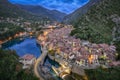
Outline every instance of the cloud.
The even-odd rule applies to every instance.
[[[20,4],[33,5],[40,5],[48,9],[53,10],[57,10],[68,14],[73,12],[74,11],[88,2],[90,0],[9,0],[10,2]]]

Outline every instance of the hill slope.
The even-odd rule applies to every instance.
[[[12,4],[7,0],[0,0],[0,41],[5,42],[3,41],[10,38],[8,37],[14,37],[14,35],[22,31],[23,33],[23,31],[28,29],[28,24],[30,29],[31,27],[32,29],[30,30],[35,31],[37,28],[38,30],[40,25],[41,26],[43,27],[43,25],[50,23],[50,19],[46,18],[48,17],[43,16],[39,16],[32,14],[29,12],[24,10],[17,6]]]
[[[16,18],[21,17],[26,19],[30,19],[28,20],[33,19],[41,19],[46,18],[41,16],[42,17],[40,17],[33,15],[26,11],[19,8],[19,7],[12,4],[7,0],[0,0],[0,17],[2,17],[7,18],[5,17]]]
[[[76,20],[80,18],[79,17],[86,13],[87,13],[87,12],[91,7],[92,6],[96,4],[100,1],[102,0],[90,0],[88,3],[78,9],[72,13],[64,17],[63,22],[66,23],[71,23]]]
[[[101,0],[101,2],[99,4],[92,6],[90,10],[88,10],[88,12],[81,17],[82,16],[78,16],[78,18],[76,20],[72,21],[72,23],[75,27],[75,31],[74,29],[72,33],[70,34],[75,35],[80,38],[88,40],[92,42],[96,42],[100,43],[104,42],[109,43],[112,41],[116,40],[120,37],[118,37],[120,32],[119,32],[120,14],[120,8],[119,6],[120,0]],[[81,12],[77,11],[79,12],[78,14]],[[73,15],[72,17],[74,17]]]
[[[15,51],[5,50],[1,50],[0,48],[0,60],[1,58],[0,62],[1,66],[0,64],[0,72],[1,70],[0,75],[0,80],[40,80],[33,75],[35,74],[33,74],[31,69],[27,70],[29,69],[23,70],[22,67],[23,66],[20,62],[19,64],[19,57],[17,56]]]
[[[87,13],[82,16],[78,16],[76,19],[76,20],[70,22],[74,25],[75,29],[71,32],[71,35],[75,35],[76,37],[81,39],[88,40],[91,42],[96,43],[107,43],[111,44],[112,43],[116,45],[117,46],[117,50],[119,54],[120,54],[120,7],[119,3],[120,5],[120,0],[101,0],[101,2],[100,3],[95,5],[90,8]],[[120,59],[120,55],[119,56],[118,54],[118,59]],[[79,15],[79,13],[81,12],[77,11]],[[74,17],[74,16],[75,15],[71,16]]]
[[[41,6],[37,6],[27,5],[18,5],[18,4],[16,5],[23,9],[28,11],[29,12],[30,12],[35,15],[40,16],[48,17],[50,19],[56,21],[61,21],[64,17],[65,15],[66,17],[66,14],[58,11],[56,10],[49,10]]]

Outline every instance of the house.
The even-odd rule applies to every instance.
[[[82,40],[81,43],[84,47],[85,46],[90,45],[90,43],[91,42]]]
[[[22,57],[20,57],[19,62],[21,62],[23,65],[23,69],[29,68],[35,63],[36,59],[34,56],[35,55],[27,54]]]
[[[3,41],[0,40],[0,45],[2,45]]]
[[[69,59],[71,59],[71,60],[75,58],[75,56],[76,55],[73,54],[69,55]]]
[[[2,48],[2,45],[0,43],[0,48]]]
[[[120,66],[120,61],[114,61],[109,64],[112,66]]]

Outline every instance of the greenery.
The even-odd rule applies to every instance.
[[[14,37],[15,34],[21,32],[23,32],[25,30],[19,26],[13,25],[15,24],[10,23],[2,22],[4,23],[0,23],[0,33],[1,31],[0,36],[0,40],[4,40],[9,38],[10,37]]]
[[[117,60],[120,60],[120,41],[116,41],[115,44],[117,48],[117,54],[118,52]]]
[[[50,22],[50,18],[49,20],[48,18],[44,16],[40,16],[34,15],[31,13],[22,9],[21,8],[20,6],[11,4],[9,1],[10,0],[0,0],[0,19],[4,19],[2,20],[9,18],[10,20],[13,19],[15,20],[20,19],[20,23],[29,22],[33,24],[32,27],[35,27],[36,25],[36,23],[34,22],[41,23],[39,24],[43,25]]]
[[[32,71],[30,70],[25,69],[27,70],[24,70],[22,68],[22,63],[21,65],[18,61],[18,57],[14,51],[5,50],[1,50],[0,48],[0,80],[38,80],[34,75]]]
[[[75,73],[71,73],[72,78],[70,79],[72,80],[87,80],[86,77],[88,76],[82,76]],[[68,80],[67,78],[66,80]],[[75,79],[73,79],[73,78],[74,78]]]
[[[86,40],[89,40],[91,42],[101,43],[101,42],[105,41],[105,40],[102,35],[98,32],[93,30],[92,28],[88,27],[82,27],[84,28],[74,29],[71,33],[72,36],[75,35],[77,39],[78,38]],[[108,42],[107,40],[106,42]],[[94,33],[93,34],[93,32],[94,32]],[[79,35],[79,33],[80,33],[80,34]]]
[[[90,40],[91,42],[100,43],[110,43],[112,40],[112,35],[113,27],[117,25],[112,21],[112,19],[110,17],[115,14],[118,14],[116,15],[120,16],[120,8],[119,6],[120,0],[104,0],[102,1],[98,4],[95,5],[90,8],[90,10],[88,10],[87,14],[84,14],[81,18],[81,16],[76,20],[72,22],[73,26],[74,24],[75,30],[73,30],[71,34],[74,35],[75,35],[79,38],[87,40]]]
[[[86,73],[88,77],[88,80],[119,80],[120,78],[119,74],[120,76],[120,67],[113,67],[111,68],[107,68],[109,69],[105,68],[106,69],[101,68],[96,69],[86,70]]]
[[[75,35],[76,37],[81,39],[88,40],[91,42],[96,43],[106,43],[110,44],[112,43],[116,45],[118,54],[119,54],[117,59],[120,60],[120,38],[119,40],[120,34],[120,24],[119,26],[120,22],[119,20],[120,16],[120,8],[119,6],[120,0],[103,0],[99,3],[98,3],[90,8],[87,13],[82,16],[78,17],[77,19],[72,22],[72,24],[73,24],[75,28],[71,33],[71,35]],[[116,28],[116,31],[114,32],[114,28]],[[114,34],[114,37],[113,35]]]
[[[11,4],[8,0],[0,0],[0,17],[8,18],[6,17],[13,18],[17,18],[21,17],[25,19],[25,20],[29,20],[32,21],[32,20],[36,21],[37,19],[37,21],[45,18],[41,16],[39,17],[40,16],[36,16],[22,9],[16,5]]]

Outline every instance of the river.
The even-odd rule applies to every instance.
[[[36,39],[35,38],[31,38],[19,39],[20,38],[9,41],[1,46],[3,47],[1,48],[6,49],[15,50],[18,56],[22,57],[23,56],[26,54],[31,54],[35,56],[37,59],[39,57],[41,53],[40,46],[36,44]]]
[[[41,54],[41,50],[40,45],[37,44],[36,39],[35,37],[31,38],[29,37],[25,37],[27,38],[20,38],[14,39],[3,44],[2,43],[2,48],[5,49],[15,50],[18,56],[21,57],[25,55],[26,54],[31,54],[35,56],[37,59]],[[62,80],[58,78],[52,70],[51,67],[51,65],[53,65],[57,67],[60,65],[58,64],[54,61],[51,60],[47,57],[45,61],[45,65],[48,65],[49,67],[50,72],[56,79],[57,80]]]

